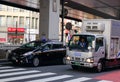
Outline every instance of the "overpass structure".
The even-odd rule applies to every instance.
[[[46,37],[50,39],[58,39],[58,34],[59,20],[59,16],[63,17],[62,18],[62,28],[64,25],[63,23],[64,19],[65,18],[72,19],[74,20],[81,21],[81,18],[76,17],[72,14],[70,14],[70,11],[74,12],[75,11],[82,11],[93,15],[98,16],[102,18],[107,18],[118,19],[119,21],[120,17],[120,1],[118,0],[0,0],[0,4],[4,4],[7,5],[21,8],[33,11],[40,12],[40,27],[39,34],[41,38],[43,34]],[[64,15],[64,9],[62,8],[66,8],[67,10],[67,15]],[[62,12],[61,16],[60,14],[60,8]],[[63,27],[62,29],[62,37],[63,35]],[[79,16],[79,13],[77,13],[75,14]]]

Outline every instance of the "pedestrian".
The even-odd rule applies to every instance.
[[[78,45],[82,48],[86,48],[87,46],[87,45],[84,38],[81,38],[81,40],[79,39]]]

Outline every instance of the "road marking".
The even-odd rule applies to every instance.
[[[0,74],[2,72],[6,72],[17,71],[21,71],[26,69],[20,68],[17,69],[8,69],[0,70]]]
[[[74,76],[68,75],[63,75],[59,76],[51,77],[48,78],[40,79],[28,81],[26,82],[45,82],[58,80],[66,78],[72,77]]]
[[[27,71],[17,72],[4,74],[0,74],[0,77],[7,77],[13,75],[17,75],[26,74],[35,73],[39,73],[41,71],[37,71],[33,70],[35,71]]]
[[[91,79],[93,78],[82,77],[80,78],[74,79],[66,81],[63,82],[79,82],[86,81]]]
[[[55,75],[57,73],[53,73],[49,72],[47,73],[35,74],[29,75],[25,75],[17,77],[6,78],[4,79],[0,79],[1,82],[11,81],[20,80],[32,78],[38,77],[51,75]]]
[[[0,67],[0,69],[12,68],[14,67],[4,66],[6,67]]]
[[[102,80],[100,81],[96,81],[99,82],[114,82],[112,81]]]

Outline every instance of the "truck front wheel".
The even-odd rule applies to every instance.
[[[96,69],[96,72],[101,72],[103,70],[103,66],[101,62],[98,62]]]

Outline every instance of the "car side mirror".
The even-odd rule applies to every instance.
[[[95,41],[92,41],[92,48],[95,48]]]

